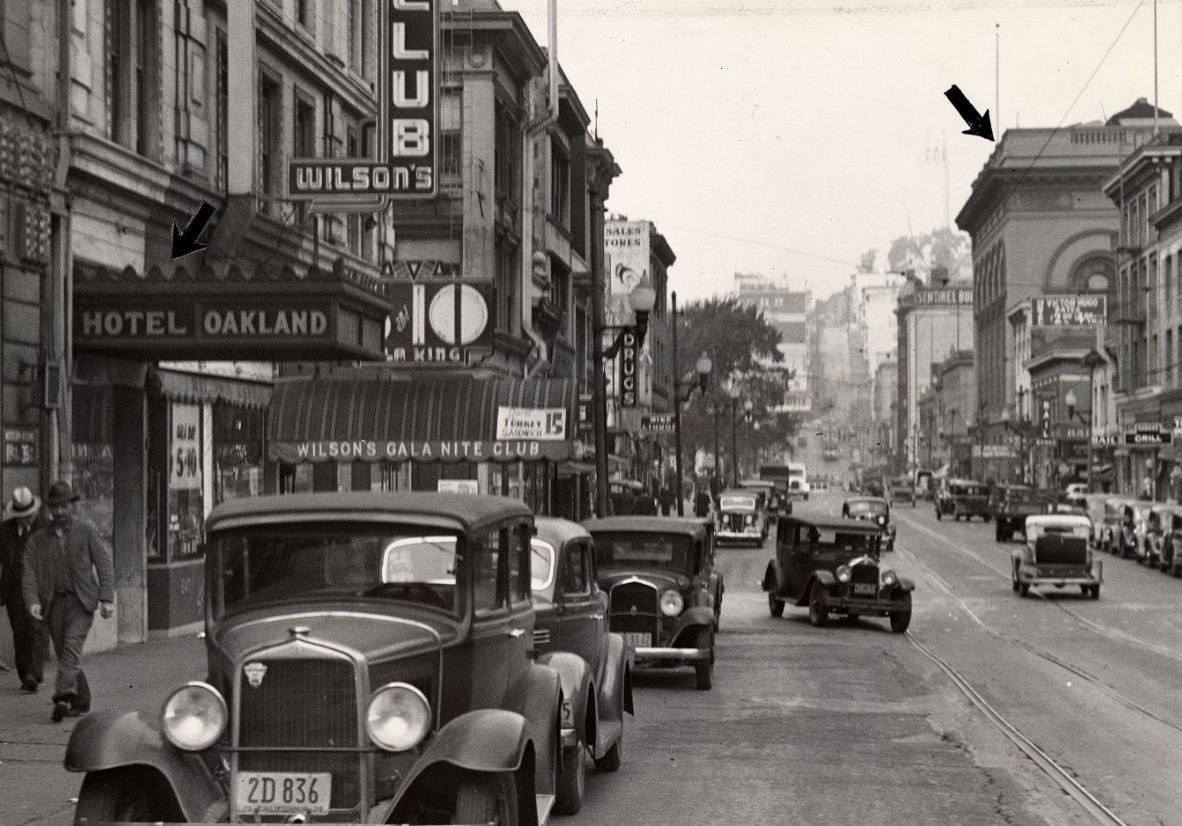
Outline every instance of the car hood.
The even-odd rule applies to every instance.
[[[265,616],[256,615],[225,624],[215,632],[210,642],[226,658],[236,661],[258,650],[298,639],[311,645],[320,644],[353,652],[371,662],[405,657],[437,649],[457,639],[461,626],[442,618],[400,616],[347,608],[338,608],[329,613],[271,613]]]
[[[637,579],[650,583],[659,590],[678,589],[683,589],[688,587],[690,583],[689,577],[669,572],[649,571],[651,570],[640,570],[602,572],[599,581],[602,590],[607,591],[626,580]]]

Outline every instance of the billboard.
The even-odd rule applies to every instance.
[[[1107,324],[1106,295],[1062,295],[1031,297],[1031,308],[1032,326],[1094,326]]]

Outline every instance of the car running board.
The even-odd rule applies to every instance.
[[[546,826],[550,821],[550,815],[556,800],[555,795],[549,794],[536,794],[537,816],[537,823],[541,826]]]
[[[623,730],[623,726],[622,722],[611,720],[613,721],[599,721],[597,728],[596,758],[602,758],[614,743],[622,736]]]

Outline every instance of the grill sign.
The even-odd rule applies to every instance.
[[[258,662],[253,662],[245,664],[243,671],[248,681],[249,686],[253,688],[259,688],[268,669],[264,663]]]

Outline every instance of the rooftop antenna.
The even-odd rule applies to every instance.
[[[1153,135],[1157,136],[1159,129],[1158,102],[1158,65],[1157,48],[1158,44],[1157,31],[1157,0],[1154,0],[1153,7],[1153,47],[1154,69]]]
[[[596,97],[595,101],[594,120],[594,137],[597,142],[598,140],[598,100]]]
[[[1000,87],[999,83],[1000,71],[1000,24],[995,22],[995,94],[994,121],[998,126],[998,132],[1002,132],[1002,122],[1000,110]]]

